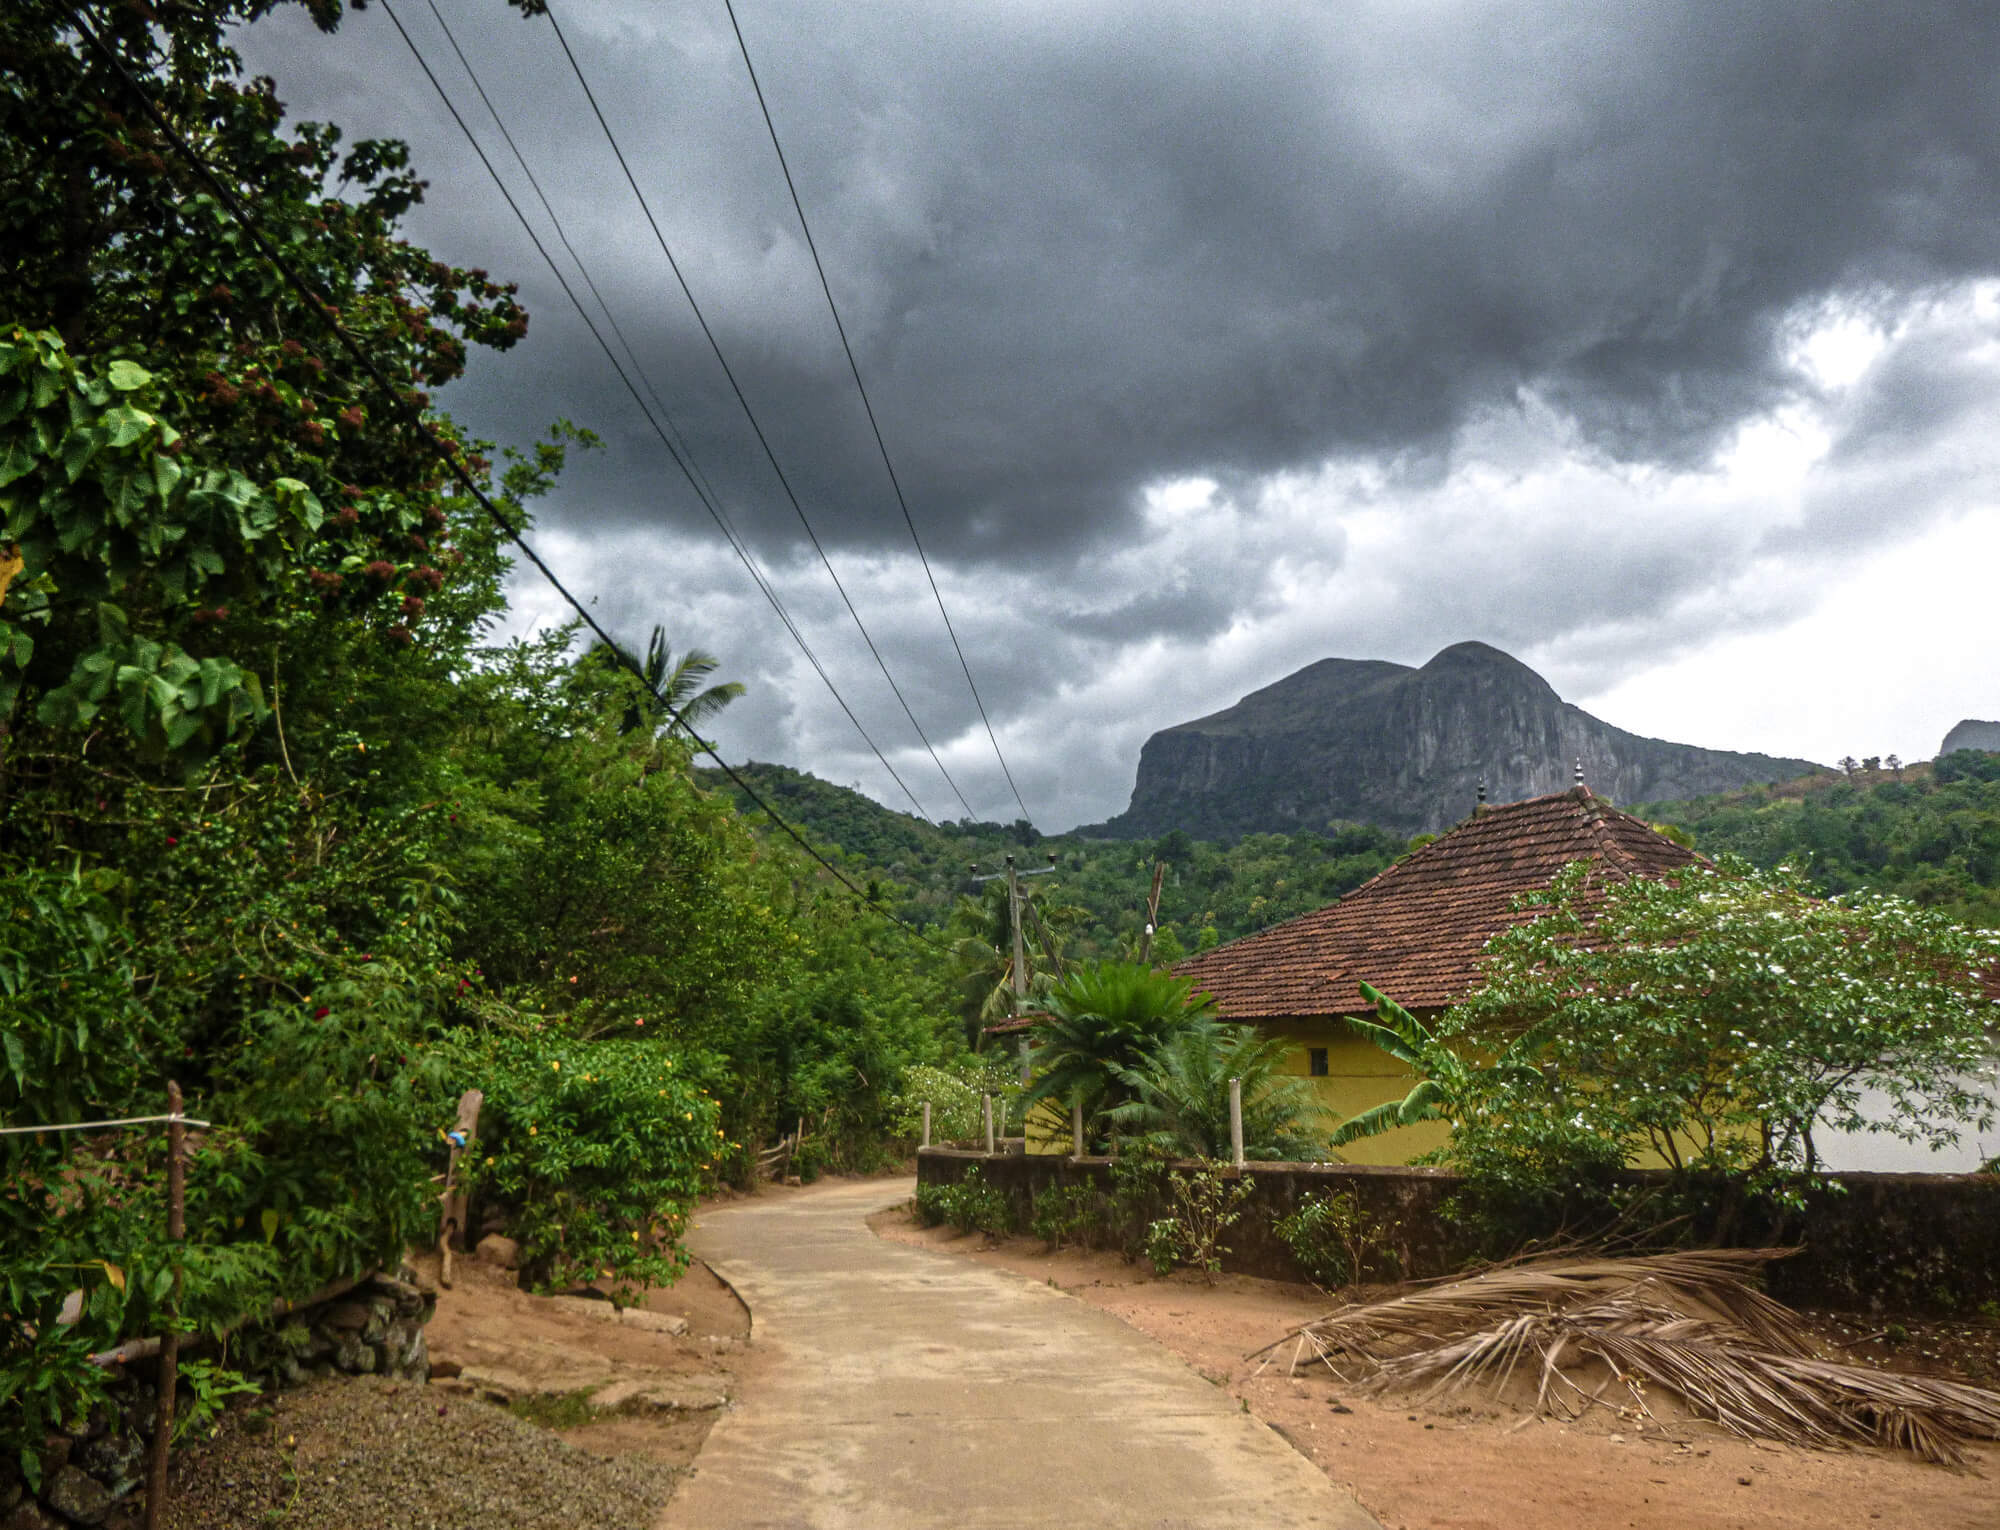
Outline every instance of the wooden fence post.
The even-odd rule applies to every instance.
[[[925,1149],[931,1146],[932,1128],[932,1106],[930,1101],[924,1101],[922,1105],[922,1138],[920,1146]]]
[[[183,1097],[177,1082],[168,1082],[168,1233],[172,1274],[159,1357],[157,1407],[149,1466],[145,1518],[146,1530],[157,1530],[166,1503],[169,1459],[173,1429],[177,1377],[182,1277],[181,1243],[184,1237],[184,1207],[185,1201]]]
[[[474,1149],[484,1092],[474,1089],[465,1092],[458,1103],[456,1116],[449,1140],[451,1144],[443,1184],[438,1246],[440,1254],[440,1284],[447,1289],[452,1285],[452,1240],[466,1241],[467,1198],[459,1176],[461,1157]]]
[[[993,1111],[993,1098],[991,1094],[982,1094],[986,1154],[993,1157],[997,1152]]]
[[[1078,1159],[1085,1157],[1086,1147],[1083,1128],[1083,1108],[1080,1098],[1072,1101],[1071,1123],[1072,1137],[1072,1157]]]
[[[1229,1101],[1232,1162],[1239,1170],[1246,1164],[1242,1112],[1241,1078],[1230,1078],[1229,1083]]]

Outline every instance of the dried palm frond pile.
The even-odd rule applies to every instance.
[[[1681,1409],[1742,1435],[1825,1449],[1867,1443],[1908,1450],[1934,1463],[1958,1465],[1967,1440],[2000,1438],[2000,1394],[1944,1379],[1886,1372],[1822,1359],[1799,1318],[1751,1284],[1764,1265],[1790,1250],[1684,1250],[1633,1258],[1560,1258],[1508,1266],[1372,1304],[1342,1309],[1294,1331],[1293,1367],[1309,1356],[1366,1389],[1417,1389],[1426,1401],[1476,1386],[1518,1395],[1537,1412],[1573,1417],[1596,1405],[1649,1419],[1648,1389],[1670,1396]]]

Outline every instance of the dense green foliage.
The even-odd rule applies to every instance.
[[[1887,770],[1858,767],[1850,777],[1819,777],[1681,802],[1646,805],[1634,811],[1684,827],[1707,855],[1734,853],[1769,871],[1791,863],[1832,894],[1869,890],[1892,893],[1973,926],[2000,929],[2000,756],[1961,750],[1934,763]]]
[[[971,872],[997,873],[1010,853],[1024,871],[1055,865],[1056,873],[1023,882],[1024,891],[1063,916],[1049,921],[1066,955],[1080,961],[1136,956],[1154,864],[1166,862],[1153,958],[1166,961],[1322,907],[1384,869],[1410,846],[1402,837],[1358,824],[1336,824],[1319,833],[1250,835],[1227,845],[1195,841],[1178,831],[1147,842],[1041,835],[1025,824],[951,822],[935,825],[879,805],[860,793],[777,764],[746,766],[745,777],[775,809],[842,851],[857,877],[871,878],[876,895],[903,916],[918,922],[949,921],[965,896],[994,900],[999,883],[971,884]],[[1004,925],[995,911],[986,920],[989,948],[1005,951]],[[1030,965],[1039,972],[1049,966],[1031,933]]]
[[[960,1052],[944,965],[696,782],[685,741],[640,680],[558,631],[495,645],[505,546],[483,509],[450,491],[426,437],[379,397],[319,314],[293,296],[54,7],[0,11],[0,238],[12,262],[0,300],[0,1125],[157,1115],[172,1077],[208,1127],[190,1135],[184,1323],[213,1332],[434,1238],[442,1133],[462,1089],[487,1091],[473,1193],[521,1234],[539,1280],[662,1280],[679,1265],[675,1236],[697,1193],[746,1170],[759,1143],[807,1124],[813,1163],[871,1165],[888,1151],[902,1071]],[[395,225],[421,191],[398,144],[340,145],[334,128],[286,125],[272,89],[239,81],[223,29],[269,7],[217,2],[87,11],[146,90],[253,205],[260,230],[330,295],[340,322],[415,405],[460,373],[470,344],[505,349],[527,323],[506,287],[414,248]],[[45,1428],[76,1416],[105,1379],[87,1353],[159,1328],[170,1277],[158,1130],[0,1136],[0,1306],[26,1321],[0,1324],[0,1444],[32,1468]],[[436,429],[518,526],[589,434],[563,425],[542,445],[492,461],[434,411]],[[674,662],[662,637],[653,652],[664,685],[698,686],[701,660]]]

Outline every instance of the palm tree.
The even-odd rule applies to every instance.
[[[1108,1117],[1121,1131],[1152,1142],[1172,1154],[1218,1159],[1230,1150],[1230,1080],[1240,1080],[1245,1153],[1248,1158],[1269,1161],[1309,1161],[1324,1158],[1328,1150],[1324,1132],[1313,1128],[1326,1115],[1305,1078],[1284,1075],[1280,1070],[1289,1048],[1285,1040],[1261,1036],[1253,1025],[1227,1026],[1204,1022],[1173,1037],[1136,1066],[1113,1065],[1114,1076],[1131,1092],[1131,1098],[1108,1111]]]
[[[1146,1057],[1179,1035],[1212,1021],[1215,1002],[1207,995],[1194,992],[1192,982],[1136,963],[1108,961],[1074,970],[1046,997],[1044,1017],[1036,1026],[1035,1076],[1022,1102],[1025,1109],[1045,1099],[1082,1104],[1089,1115],[1097,1115],[1123,1102],[1129,1091],[1117,1070],[1138,1067]]]
[[[977,1038],[979,1027],[1012,1013],[1013,988],[1011,911],[1004,881],[997,878],[986,883],[978,896],[961,896],[950,918],[955,981],[971,1040]],[[1086,910],[1073,905],[1055,904],[1032,882],[1020,886],[1027,964],[1024,985],[1032,1003],[1044,999],[1061,977],[1063,934],[1088,917]]]
[[[746,693],[739,681],[704,687],[703,683],[719,667],[720,659],[701,649],[692,647],[676,658],[669,647],[663,626],[654,626],[641,670],[647,694],[633,700],[620,719],[619,733],[628,734],[646,729],[665,735],[699,741],[693,729],[717,716],[729,703]],[[606,644],[600,643],[593,646],[592,654],[609,663],[612,657]]]

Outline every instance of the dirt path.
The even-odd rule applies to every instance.
[[[1036,1240],[1015,1239],[991,1248],[946,1229],[919,1229],[901,1209],[870,1218],[878,1233],[905,1246],[961,1255],[969,1267],[999,1269],[1064,1290],[1154,1338],[1248,1406],[1393,1530],[1824,1530],[1829,1526],[1890,1530],[1994,1530],[2000,1523],[2000,1449],[1976,1450],[1976,1473],[1958,1474],[1873,1450],[1838,1453],[1791,1450],[1744,1441],[1694,1423],[1670,1433],[1610,1417],[1566,1426],[1478,1408],[1439,1412],[1354,1396],[1308,1369],[1290,1379],[1283,1359],[1261,1372],[1243,1356],[1328,1308],[1328,1299],[1307,1287],[1225,1276],[1213,1288],[1183,1273],[1162,1280],[1110,1253],[1045,1252]]]
[[[777,1200],[755,1199],[702,1214],[689,1245],[741,1293],[754,1313],[758,1370],[710,1435],[694,1472],[667,1508],[661,1525],[679,1530],[769,1527],[887,1530],[948,1525],[955,1530],[1065,1524],[1129,1530],[1269,1530],[1379,1530],[1374,1521],[1230,1397],[1125,1325],[1040,1283],[875,1238],[863,1223],[867,1213],[910,1197],[911,1181],[839,1183]]]

